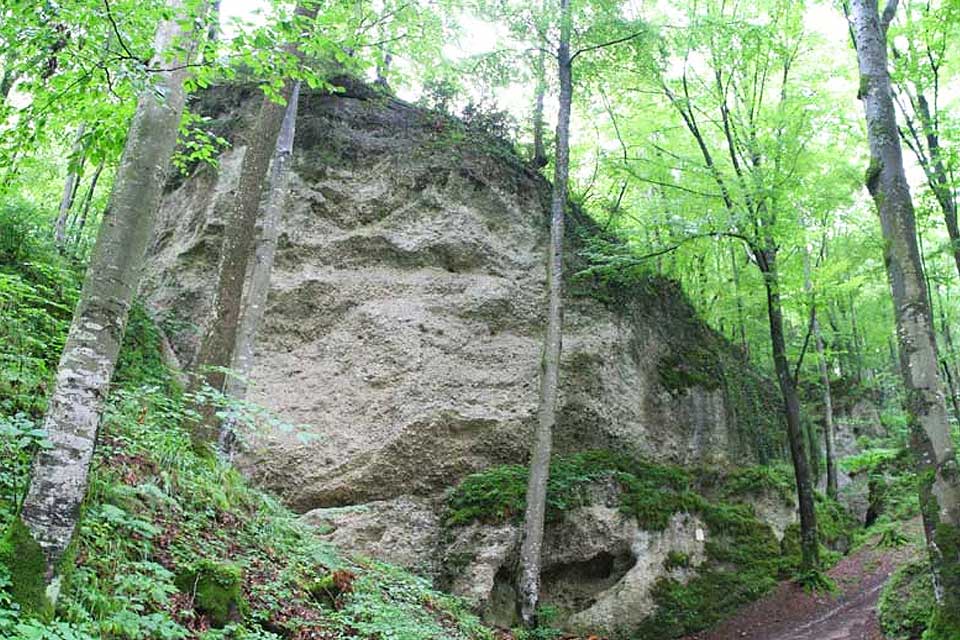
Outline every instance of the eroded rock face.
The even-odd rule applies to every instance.
[[[873,438],[881,437],[884,432],[877,404],[869,399],[863,399],[836,413],[836,454],[838,460],[862,452],[857,440],[862,436]],[[861,522],[866,522],[869,505],[869,485],[867,475],[863,474],[852,476],[841,469],[838,473],[838,500]]]
[[[336,544],[437,576],[499,621],[508,615],[517,532],[513,526],[465,528],[454,541],[440,541],[443,493],[467,474],[500,463],[524,461],[535,417],[545,289],[548,184],[497,145],[434,115],[355,87],[340,95],[302,96],[291,180],[265,318],[258,341],[249,397],[300,430],[269,429],[251,441],[240,464],[257,480],[322,527]],[[695,341],[730,350],[697,320],[674,286],[654,279],[642,289],[615,292],[577,281],[568,285],[561,381],[561,414],[555,438],[558,452],[604,448],[683,463],[754,461],[748,422],[757,412],[733,410],[722,384],[666,389],[659,373],[664,357]],[[219,171],[201,169],[166,194],[143,288],[182,363],[190,364],[209,311],[220,237],[243,157],[242,134],[256,101],[236,92],[214,90],[199,106],[235,145],[221,157]],[[661,557],[671,550],[702,556],[701,522],[678,515],[663,535],[640,531],[609,505],[597,504],[568,515],[562,526],[550,529],[544,586],[548,598],[570,604],[572,626],[604,625],[649,614],[648,586],[664,571]],[[569,232],[572,238],[590,225],[573,217]]]

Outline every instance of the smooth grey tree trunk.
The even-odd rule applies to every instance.
[[[838,482],[837,465],[835,449],[835,431],[832,400],[828,367],[823,337],[818,316],[815,295],[812,282],[809,252],[805,252],[804,259],[804,284],[807,293],[810,297],[811,311],[811,331],[814,341],[817,358],[818,372],[823,389],[822,400],[823,404],[824,438],[826,465],[826,492],[829,497],[836,499],[838,494]]]
[[[105,162],[101,161],[94,173],[89,184],[72,229],[70,235],[74,245],[78,245],[82,237],[83,231],[85,227],[89,212],[99,179],[105,166]]]
[[[239,326],[239,321],[248,264],[252,258],[257,238],[256,223],[264,188],[267,183],[267,171],[276,147],[286,108],[265,95],[262,99],[256,123],[247,140],[247,147],[242,164],[234,208],[224,232],[217,272],[217,281],[214,289],[213,314],[202,339],[195,365],[195,387],[204,383],[216,391],[225,392],[226,378],[225,369],[232,364]],[[194,446],[201,447],[219,440],[219,422],[216,416],[216,406],[204,404],[198,407],[201,418],[192,430]],[[289,103],[295,82],[287,78],[280,93],[285,103]],[[297,14],[311,20],[316,14],[316,8],[307,9],[298,5]],[[302,57],[297,43],[290,43],[285,46],[286,53]]]
[[[261,213],[261,229],[248,279],[249,283],[244,299],[233,359],[233,368],[235,374],[226,381],[226,394],[233,398],[242,399],[246,396],[248,379],[253,367],[256,338],[265,310],[280,227],[279,222],[286,198],[290,163],[292,156],[300,89],[299,81],[294,86],[286,108],[270,172],[267,197]],[[227,419],[222,426],[219,436],[220,450],[230,454],[236,445],[235,420]]]
[[[102,410],[119,351],[131,302],[136,290],[170,160],[175,144],[185,100],[184,83],[187,73],[184,55],[173,63],[174,70],[154,73],[155,84],[142,92],[130,128],[109,203],[86,274],[84,285],[59,365],[44,424],[52,448],[40,451],[33,465],[30,485],[20,516],[45,555],[49,598],[55,600],[60,579],[58,564],[71,541],[87,486],[88,472],[97,437]],[[155,39],[156,65],[167,65],[161,54],[184,35],[177,18],[160,23]],[[181,6],[177,1],[174,6],[179,13]]]
[[[82,168],[82,162],[77,163],[74,159],[83,152],[82,141],[85,130],[85,125],[80,125],[77,130],[75,141],[70,154],[70,163],[75,164],[74,168],[69,168],[63,191],[55,224],[55,245],[62,250],[66,242],[67,223],[70,210],[74,201]]]
[[[538,417],[531,454],[521,548],[518,587],[521,620],[525,626],[532,627],[536,622],[536,612],[539,596],[543,536],[546,510],[546,497],[553,436],[557,413],[560,362],[562,349],[563,302],[563,265],[564,219],[567,202],[569,162],[569,132],[572,104],[572,64],[570,48],[571,22],[570,0],[560,0],[560,41],[557,54],[560,87],[554,180],[552,189],[550,239],[547,276],[548,292],[548,313],[542,360]]]
[[[935,595],[939,606],[925,637],[941,640],[960,637],[960,470],[951,437],[942,385],[938,373],[938,361],[930,303],[925,286],[916,234],[915,216],[904,167],[888,69],[886,31],[897,5],[896,0],[889,1],[881,19],[875,0],[852,0],[852,20],[861,80],[860,95],[864,105],[871,159],[866,178],[866,185],[876,204],[885,241],[885,260],[893,298],[900,358],[900,368],[906,390],[908,418],[911,430],[911,445],[919,477],[921,508],[934,577]]]
[[[540,47],[536,59],[534,71],[536,80],[534,110],[532,119],[534,142],[534,155],[532,159],[532,164],[535,169],[540,169],[548,164],[544,138],[544,105],[547,88],[546,73],[546,36],[538,33]],[[543,0],[541,4],[541,14],[545,13],[547,0]]]

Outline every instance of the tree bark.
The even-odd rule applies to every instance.
[[[267,169],[275,150],[286,107],[264,95],[256,122],[248,140],[247,149],[244,155],[234,209],[225,228],[217,272],[217,282],[214,290],[213,315],[202,339],[194,367],[196,375],[194,386],[205,383],[218,392],[225,391],[226,376],[223,370],[231,365],[239,326],[239,320],[247,268],[255,248],[257,215],[267,178]],[[198,408],[201,418],[192,430],[193,444],[199,447],[218,440],[219,428],[214,405],[204,404]],[[295,82],[287,78],[281,93],[285,103],[289,103]],[[315,9],[307,10],[298,5],[297,14],[309,18],[316,16]],[[287,53],[302,57],[296,42],[285,46]]]
[[[552,446],[552,435],[556,421],[560,362],[562,348],[564,215],[567,201],[569,162],[569,132],[572,104],[572,62],[570,50],[571,20],[570,0],[560,0],[560,40],[557,54],[560,91],[556,139],[556,158],[551,203],[551,229],[547,276],[548,292],[548,317],[543,352],[538,416],[531,456],[520,558],[520,570],[518,588],[521,620],[525,626],[532,627],[536,621],[536,612],[539,596],[543,533],[545,520],[547,487]]]
[[[812,572],[819,568],[819,547],[817,531],[813,484],[810,468],[805,450],[799,398],[787,357],[777,261],[777,250],[774,244],[768,240],[766,249],[755,251],[758,265],[763,274],[766,293],[772,352],[779,386],[784,400],[788,431],[788,443],[795,473],[800,515],[801,539],[801,572]]]
[[[185,100],[184,83],[187,73],[184,63],[190,54],[183,52],[173,66],[176,70],[156,72],[156,82],[140,95],[109,202],[86,275],[84,285],[58,369],[57,377],[44,424],[52,448],[41,450],[33,464],[30,486],[20,515],[45,555],[48,592],[54,600],[60,580],[58,565],[73,536],[87,484],[89,466],[94,451],[101,414],[120,347],[130,304],[137,288],[146,249],[151,236],[169,161],[174,149]],[[181,21],[190,24],[187,15],[160,23],[155,39],[156,64],[168,64],[162,53],[175,43],[182,41]],[[182,5],[178,2],[173,4],[179,13]]]
[[[74,245],[79,244],[88,216],[97,185],[105,165],[104,161],[101,161],[94,173],[89,184],[80,207],[80,210],[70,234]]]
[[[286,197],[290,162],[292,155],[300,88],[299,82],[294,85],[283,119],[270,174],[267,198],[261,214],[261,231],[258,239],[246,294],[244,298],[236,344],[234,349],[233,366],[236,375],[229,378],[226,383],[226,392],[231,398],[242,399],[246,396],[248,378],[252,369],[255,343],[260,323],[263,317],[270,285],[270,277],[274,260],[279,232],[279,223]],[[236,446],[235,420],[227,419],[219,435],[220,450],[230,454]]]
[[[546,55],[541,46],[538,56],[535,70],[536,79],[535,99],[533,117],[534,155],[532,161],[533,168],[540,169],[548,164],[544,139],[544,107],[546,88],[545,68],[546,64]]]
[[[817,357],[818,371],[823,392],[822,396],[824,427],[824,440],[826,464],[826,493],[830,498],[837,499],[838,491],[838,480],[835,449],[835,431],[833,415],[833,410],[828,367],[823,337],[817,312],[815,295],[812,280],[809,253],[805,252],[804,266],[805,288],[810,297],[811,311],[811,331],[813,336]]]
[[[938,360],[930,304],[925,287],[916,235],[915,215],[905,173],[887,65],[886,28],[896,6],[896,0],[890,0],[881,20],[875,0],[852,0],[852,19],[861,79],[860,96],[864,105],[871,159],[865,183],[876,204],[885,241],[885,261],[893,298],[900,358],[900,368],[907,394],[907,408],[911,434],[911,444],[919,477],[921,505],[938,606],[927,635],[936,639],[960,637],[960,472],[952,441],[942,387],[938,372]]]
[[[85,125],[80,125],[77,130],[75,141],[70,154],[69,161],[72,166],[68,171],[55,224],[55,243],[58,249],[62,250],[65,244],[68,216],[75,198],[83,163],[74,159],[83,152],[82,141],[85,130]]]
[[[732,244],[730,250],[732,277],[734,288],[734,295],[736,300],[738,336],[741,348],[745,358],[749,360],[750,352],[746,332],[744,315],[744,307],[740,284],[740,269],[737,258],[737,253]]]

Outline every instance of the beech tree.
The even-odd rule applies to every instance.
[[[530,460],[530,470],[526,495],[518,588],[521,620],[525,626],[532,627],[536,621],[536,609],[539,597],[543,533],[546,511],[546,496],[554,428],[556,423],[560,360],[562,351],[564,218],[566,209],[569,167],[569,135],[573,93],[572,60],[570,46],[572,13],[569,0],[560,0],[559,27],[559,40],[556,56],[560,87],[556,139],[556,155],[550,209],[550,238],[547,269],[547,324],[544,337],[537,420]]]
[[[547,267],[547,320],[542,353],[538,412],[530,458],[530,470],[527,487],[517,588],[521,621],[527,627],[536,623],[536,610],[539,597],[543,534],[546,511],[546,498],[553,434],[556,425],[562,348],[564,219],[567,205],[570,164],[570,121],[574,94],[573,63],[578,56],[634,40],[644,32],[643,26],[617,20],[609,22],[596,21],[596,32],[582,34],[583,44],[575,51],[571,51],[571,37],[575,15],[570,0],[560,0],[557,20],[559,36],[556,52],[559,87],[555,158],[550,210],[550,238]]]
[[[244,140],[246,149],[241,166],[238,190],[224,233],[217,270],[212,316],[201,341],[194,367],[198,375],[196,385],[201,381],[217,391],[225,391],[226,371],[232,362],[238,334],[242,300],[248,265],[253,256],[256,243],[256,223],[262,196],[267,180],[267,169],[276,148],[287,105],[292,96],[296,80],[288,76],[280,80],[279,94],[264,93],[254,126]],[[298,65],[304,58],[299,40],[309,41],[317,14],[313,3],[301,3],[295,9],[295,20],[300,36],[284,46],[284,54]],[[193,429],[194,444],[199,447],[219,439],[220,427],[213,404],[205,404],[200,407],[201,418]]]
[[[300,89],[300,83],[296,82],[287,104],[270,170],[267,196],[260,214],[260,233],[256,243],[254,259],[250,268],[233,355],[233,367],[235,374],[226,381],[226,392],[231,398],[242,399],[246,396],[247,381],[254,363],[254,349],[259,326],[264,314],[270,285],[270,280],[280,227],[280,218],[286,198],[290,163],[292,156]],[[219,433],[219,445],[222,450],[231,452],[235,444],[235,434],[229,419]]]
[[[29,534],[20,553],[33,554],[35,544],[42,554],[48,596],[55,601],[60,580],[60,562],[74,534],[81,502],[85,495],[90,462],[96,445],[100,418],[124,332],[128,312],[139,281],[141,269],[185,103],[184,83],[192,50],[192,34],[184,32],[182,24],[191,24],[192,18],[179,3],[171,7],[180,14],[161,23],[157,30],[153,63],[155,82],[146,87],[139,98],[107,209],[87,271],[81,295],[59,365],[44,424],[51,447],[40,452],[33,464],[30,485],[20,516]]]
[[[960,636],[960,470],[953,444],[938,368],[938,359],[931,310],[917,240],[915,214],[903,162],[887,59],[887,29],[897,9],[897,0],[889,0],[881,15],[875,0],[850,0],[851,21],[861,80],[859,98],[863,101],[870,152],[870,162],[865,181],[878,211],[885,240],[885,261],[894,305],[902,377],[907,392],[906,405],[911,433],[911,446],[919,478],[921,510],[933,574],[937,609],[924,637],[945,640]]]

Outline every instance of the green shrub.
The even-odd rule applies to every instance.
[[[921,637],[934,609],[933,587],[929,564],[925,561],[915,561],[902,567],[895,572],[884,587],[878,603],[878,617],[885,636],[890,640],[915,640]]]

